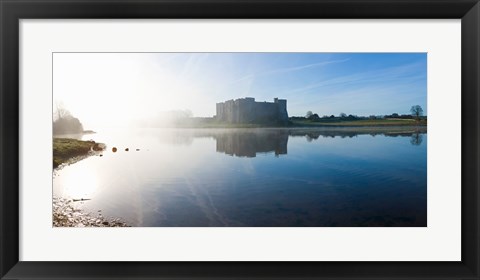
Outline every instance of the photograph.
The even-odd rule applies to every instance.
[[[219,1],[111,0],[98,3],[90,0],[46,0],[24,1],[0,0],[1,106],[0,112],[2,221],[0,279],[207,279],[437,279],[479,279],[480,123],[480,0],[383,0],[333,1],[319,0]]]
[[[65,227],[427,227],[427,128],[428,118],[427,95],[427,53],[415,52],[368,53],[274,52],[56,52],[52,54],[52,187],[52,227]]]

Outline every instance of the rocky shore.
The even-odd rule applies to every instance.
[[[117,218],[108,218],[103,216],[100,212],[96,215],[90,213],[86,213],[79,209],[74,206],[74,201],[62,198],[54,197],[53,200],[53,226],[56,227],[129,227],[126,223]]]
[[[75,200],[57,197],[53,197],[53,227],[128,227],[126,223],[117,218],[106,218],[101,214],[101,210],[96,214],[87,213],[84,211],[75,207]],[[97,155],[101,156],[106,147],[104,144],[91,141],[83,141],[74,139],[62,138],[55,138],[53,141],[53,178],[57,177],[57,172],[64,167],[77,162],[88,157]]]

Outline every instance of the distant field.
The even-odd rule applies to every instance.
[[[208,118],[193,118],[185,120],[172,125],[171,127],[184,128],[251,128],[274,127],[310,127],[343,126],[347,127],[349,126],[353,127],[368,126],[427,126],[427,120],[425,119],[418,121],[411,119],[352,119],[342,119],[337,117],[331,119],[329,118],[321,119],[314,121],[303,119],[290,119],[288,124],[262,124],[244,123],[246,124],[238,123],[227,123],[215,121],[214,119]]]
[[[372,119],[350,120],[323,120],[321,119],[317,121],[301,120],[291,120],[291,126],[423,126],[427,125],[427,121],[425,120],[416,121],[412,119]]]

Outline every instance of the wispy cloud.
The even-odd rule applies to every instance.
[[[270,75],[275,74],[283,73],[287,73],[299,71],[311,68],[329,65],[329,64],[342,63],[347,61],[351,59],[347,58],[346,59],[338,60],[323,61],[323,62],[309,64],[282,68],[252,73],[246,75],[229,83],[230,85],[244,81],[250,81],[256,78],[257,77]]]
[[[186,62],[184,65],[183,70],[180,74],[180,77],[187,78],[188,78],[195,75],[200,71],[201,71],[203,65],[207,62],[210,55],[209,53],[202,53],[198,54],[189,54]]]
[[[411,63],[413,64],[404,65],[396,67],[393,67],[381,70],[370,71],[358,73],[342,76],[338,76],[334,78],[326,79],[301,87],[293,89],[288,90],[288,93],[293,93],[297,94],[299,93],[306,92],[323,87],[328,86],[340,85],[345,86],[350,84],[359,83],[367,83],[372,84],[376,82],[382,83],[407,76],[404,74],[409,74],[413,70],[418,68],[419,63]],[[418,76],[408,77],[406,78],[410,79],[418,79]]]
[[[289,67],[277,69],[269,71],[263,72],[262,75],[274,74],[279,73],[285,73],[303,70],[305,69],[333,64],[338,63],[342,63],[347,61],[351,59],[347,58],[346,59],[338,60],[325,61],[323,62],[310,64],[292,67]]]

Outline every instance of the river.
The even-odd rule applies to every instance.
[[[135,227],[203,227],[232,226],[261,227],[353,227],[372,226],[423,227],[427,225],[427,137],[426,128],[391,128],[241,129],[145,129],[106,131],[80,136],[84,140],[92,139],[106,144],[107,148],[101,156],[92,156],[56,171],[53,180],[53,194],[59,197],[84,200],[75,205],[87,212],[96,213],[100,211],[105,216],[118,217]]]

